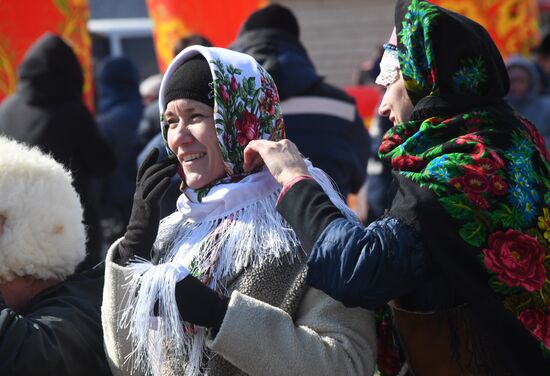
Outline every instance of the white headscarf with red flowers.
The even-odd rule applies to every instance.
[[[168,67],[161,84],[159,95],[159,107],[161,115],[166,109],[165,92],[170,79],[178,67],[187,60],[199,54],[203,55],[210,67],[213,79],[211,94],[214,98],[214,117],[218,140],[221,152],[226,168],[227,176],[198,191],[199,199],[206,194],[211,187],[218,184],[237,181],[247,175],[243,169],[243,150],[251,140],[262,139],[276,141],[285,138],[284,125],[279,103],[278,93],[272,77],[249,55],[221,48],[197,46],[190,46],[177,55]],[[166,137],[166,129],[161,120],[161,127],[164,137]]]
[[[270,75],[250,56],[226,49],[191,46],[180,53],[169,66],[164,76],[160,91],[159,104],[162,113],[166,106],[163,95],[166,84],[177,67],[198,53],[202,54],[210,64],[213,78],[214,116],[219,143],[228,176],[203,189],[193,190],[187,188],[178,200],[177,211],[161,222],[155,248],[166,251],[157,265],[144,260],[130,264],[132,279],[129,283],[130,290],[122,326],[129,326],[134,350],[132,357],[133,367],[157,375],[162,374],[162,365],[167,356],[165,344],[170,344],[171,356],[181,359],[186,375],[200,375],[206,350],[206,330],[181,321],[174,294],[176,283],[190,273],[215,290],[224,293],[227,287],[224,283],[247,267],[257,267],[268,261],[280,259],[291,262],[306,255],[300,253],[300,245],[295,233],[276,210],[276,203],[281,187],[266,169],[250,174],[243,174],[243,151],[248,142],[254,139],[278,140],[285,137],[277,90]],[[357,219],[334,189],[330,179],[307,161],[310,173],[320,184],[336,206],[352,220]]]

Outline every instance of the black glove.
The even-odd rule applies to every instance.
[[[219,330],[227,310],[229,299],[200,282],[198,279],[190,275],[176,284],[176,300],[181,318],[186,321],[195,325],[213,329],[212,330],[214,337]]]
[[[170,184],[171,177],[175,174],[179,163],[176,157],[172,156],[156,163],[159,153],[158,149],[154,148],[147,156],[141,165],[138,171],[137,176],[136,188],[131,215],[123,240],[119,243],[119,264],[125,265],[131,257],[138,256],[149,260],[152,247],[157,235],[160,218],[160,202]]]

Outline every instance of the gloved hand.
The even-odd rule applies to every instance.
[[[125,265],[131,257],[138,256],[146,259],[150,259],[150,252],[157,235],[160,218],[160,202],[163,196],[170,184],[171,177],[175,174],[179,162],[175,156],[171,156],[156,163],[159,153],[158,149],[154,148],[147,156],[141,165],[138,171],[137,176],[136,188],[131,215],[123,240],[119,243],[119,264]]]
[[[176,284],[176,301],[182,319],[195,325],[212,329],[214,336],[218,332],[227,310],[229,299],[205,285],[198,279],[189,275]]]

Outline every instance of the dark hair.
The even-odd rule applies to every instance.
[[[174,44],[173,53],[174,58],[180,52],[187,47],[193,45],[201,45],[207,47],[212,47],[212,42],[205,37],[199,34],[190,34],[180,39]]]
[[[300,32],[298,22],[293,12],[288,8],[279,4],[271,4],[252,13],[242,26],[240,34],[246,31],[270,28],[284,31],[298,39]]]

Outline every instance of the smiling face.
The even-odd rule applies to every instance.
[[[168,103],[164,116],[164,120],[168,127],[167,136],[167,142],[169,147],[179,159],[185,175],[185,183],[192,189],[202,188],[214,182],[225,175],[225,167],[222,157],[214,125],[213,108],[196,100],[188,99],[177,99]]]
[[[378,111],[379,115],[389,117],[390,121],[395,125],[408,121],[412,113],[414,107],[407,93],[404,80],[400,71],[399,73],[399,78],[394,82],[390,84],[386,87],[386,91],[384,95]]]

